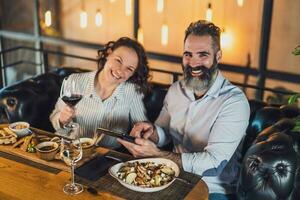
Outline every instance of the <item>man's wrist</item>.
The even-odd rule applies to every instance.
[[[150,140],[156,144],[158,143],[159,139],[156,127],[157,126],[153,125],[153,133],[149,138]]]

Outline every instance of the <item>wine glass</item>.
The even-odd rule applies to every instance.
[[[71,107],[75,107],[80,100],[82,99],[83,95],[78,92],[78,89],[76,92],[75,82],[74,80],[66,79],[64,83],[64,86],[61,90],[61,94],[60,95],[61,99],[69,106]],[[71,127],[74,122],[70,122],[64,127]]]
[[[79,124],[75,123],[72,123],[72,127],[70,128],[70,132],[72,137],[70,139],[62,138],[61,141],[61,145],[60,154],[61,158],[66,164],[70,166],[71,170],[71,182],[67,184],[63,187],[63,190],[66,194],[73,195],[81,193],[83,191],[83,187],[80,183],[75,183],[74,170],[77,161],[78,162],[82,157],[82,149],[79,137]]]

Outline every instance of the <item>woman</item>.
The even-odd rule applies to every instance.
[[[149,75],[148,63],[144,49],[138,42],[126,37],[122,37],[116,41],[107,43],[104,49],[99,51],[98,71],[70,75],[63,83],[61,91],[71,86],[74,90],[73,93],[82,94],[83,96],[76,107],[68,106],[59,98],[54,110],[50,116],[53,127],[57,130],[74,119],[80,126],[80,133],[81,137],[93,137],[95,131],[97,127],[101,127],[115,131],[127,133],[135,122],[147,120],[143,100],[143,94],[147,92],[148,88],[148,84],[147,80]],[[120,147],[120,144],[112,137],[105,135],[101,135],[100,145],[112,148]]]

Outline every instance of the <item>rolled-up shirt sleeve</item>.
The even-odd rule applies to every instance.
[[[208,141],[207,145],[204,149],[204,151],[187,153],[182,153],[182,159],[183,169],[186,171],[197,174],[203,176],[217,176],[221,174],[226,165],[232,157],[244,135],[245,135],[245,131],[248,124],[250,109],[247,100],[239,99],[230,99],[229,102],[225,103],[214,124],[211,130]]]

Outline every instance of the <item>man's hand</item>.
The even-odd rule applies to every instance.
[[[130,133],[130,135],[134,137],[139,138],[149,139],[155,143],[158,143],[158,135],[154,125],[150,123],[146,122],[139,122],[137,123],[136,123]]]
[[[71,107],[67,105],[63,106],[63,107],[60,113],[59,120],[59,121],[61,124],[62,125],[69,123],[75,116],[75,111],[74,107]]]
[[[166,151],[162,151],[151,141],[146,139],[140,138],[136,138],[135,140],[135,144],[121,139],[117,138],[118,143],[119,142],[128,149],[131,154],[135,157],[161,157],[169,159],[173,161],[181,168],[182,168],[181,154]]]
[[[134,157],[159,157],[161,154],[161,152],[153,142],[147,139],[140,138],[136,138],[135,141],[135,143],[128,142],[124,140],[117,138],[117,141],[124,145]]]

